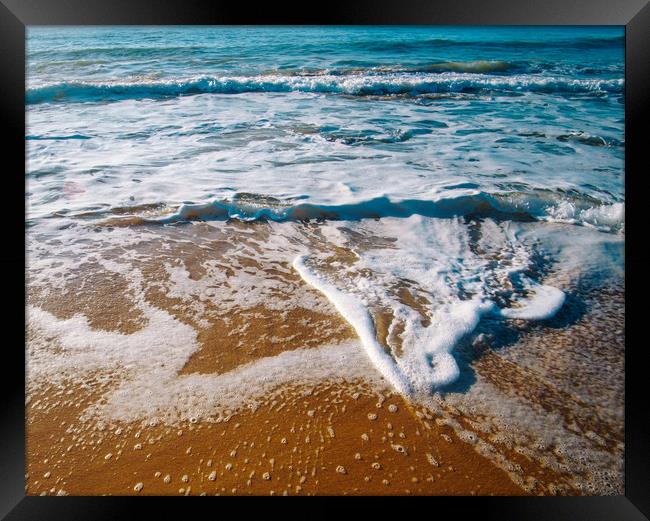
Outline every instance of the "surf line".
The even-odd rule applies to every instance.
[[[305,282],[321,292],[334,305],[337,310],[355,330],[368,356],[373,364],[398,392],[404,395],[409,395],[412,391],[410,383],[399,370],[394,359],[388,355],[377,341],[374,323],[367,308],[356,298],[342,292],[323,278],[308,269],[305,263],[307,256],[302,255],[295,258],[293,262],[293,267]]]

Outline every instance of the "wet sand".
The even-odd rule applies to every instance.
[[[30,378],[28,350],[28,397],[26,407],[27,457],[26,493],[30,495],[329,495],[333,494],[462,495],[589,494],[585,469],[575,465],[560,448],[532,436],[527,442],[517,437],[519,419],[506,426],[487,409],[475,408],[460,400],[465,391],[444,393],[433,401],[406,399],[393,392],[381,377],[358,378],[354,372],[302,382],[283,381],[245,405],[192,419],[127,421],[96,415],[128,377],[119,372],[81,373],[71,381],[62,376],[46,381]],[[81,263],[63,286],[31,285],[27,302],[62,320],[85,316],[91,329],[128,336],[147,327],[149,318],[141,311],[142,300],[195,329],[198,347],[178,370],[177,378],[236,374],[239,369],[284,353],[355,341],[356,333],[325,298],[304,283],[285,262],[269,261],[255,243],[234,262],[220,258],[231,249],[221,230],[198,226],[166,231],[192,240],[163,247],[157,240],[136,245],[141,257],[132,262],[143,276],[138,284],[98,263]],[[461,344],[457,353],[462,369],[479,383],[469,387],[528,407],[540,422],[559,420],[578,436],[591,436],[589,443],[615,457],[623,451],[622,423],[619,416],[603,414],[594,404],[561,387],[566,378],[556,372],[571,371],[571,364],[554,369],[554,360],[545,360],[546,367],[530,367],[530,358],[519,358],[496,348],[497,341]],[[254,295],[262,276],[278,281],[268,307],[252,301],[248,307],[238,303],[226,313],[203,293],[183,295],[169,285],[174,275],[164,264],[182,265],[190,281],[200,281],[207,275],[206,258],[222,262],[227,281],[210,289],[213,293]],[[571,338],[587,339],[594,326],[611,328],[622,321],[600,324],[599,306],[622,295],[589,293],[597,310],[555,329],[521,325],[516,341],[535,350],[562,350],[567,361],[578,348],[566,347]],[[66,357],[70,352],[54,338],[32,338],[40,332],[29,330],[29,347]],[[378,341],[385,346],[391,317],[374,310]],[[601,351],[616,361],[623,355],[616,336],[610,352]],[[615,385],[606,397],[616,405],[620,390]],[[334,250],[338,262],[351,262],[349,253]],[[104,260],[115,261],[117,254],[105,247]],[[587,369],[576,375],[576,381],[586,381]],[[247,281],[242,286],[228,287],[234,281]],[[612,478],[616,492],[623,484]],[[283,302],[299,303],[283,309]],[[264,235],[264,226],[253,233]],[[249,229],[234,222],[234,228]]]
[[[116,424],[99,429],[79,421],[79,410],[99,396],[97,387],[49,390],[28,405],[28,494],[117,495],[229,495],[233,494],[276,495],[348,494],[517,495],[525,493],[506,473],[478,454],[449,427],[438,425],[433,417],[428,420],[400,397],[389,392],[379,396],[363,386],[346,386],[324,383],[312,389],[288,388],[283,390],[283,398],[264,405],[255,411],[235,414],[226,422],[214,423],[200,422],[166,426],[144,427],[139,424]],[[538,475],[544,476],[544,469],[538,468]]]

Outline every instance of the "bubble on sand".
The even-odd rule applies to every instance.
[[[399,444],[391,444],[391,446],[396,452],[403,453],[403,454],[408,455],[408,453],[405,447]]]
[[[439,466],[439,462],[435,459],[433,455],[429,453],[426,453],[426,456],[427,460],[432,466],[437,467]]]
[[[390,404],[388,407],[389,412],[394,413],[396,413],[398,411],[398,407],[394,404]]]
[[[377,414],[375,413],[368,413],[367,417],[368,417],[369,420],[373,421],[377,419]]]
[[[268,472],[264,472],[262,475],[262,479],[267,480],[271,480],[271,474]]]
[[[372,468],[376,470],[380,470],[382,468],[381,464],[377,462],[373,462],[371,465]]]
[[[347,474],[347,470],[341,465],[340,465],[336,467],[336,472],[340,474]]]

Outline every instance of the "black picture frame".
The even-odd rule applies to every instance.
[[[2,160],[5,247],[0,259],[9,286],[2,315],[8,334],[3,344],[3,393],[0,398],[0,519],[126,519],[134,516],[138,501],[128,497],[31,497],[24,494],[25,452],[25,358],[19,344],[25,340],[25,233],[19,219],[25,215],[25,29],[30,25],[299,24],[554,25],[624,25],[626,42],[625,123],[626,238],[625,242],[626,304],[625,496],[596,497],[419,498],[429,502],[423,508],[452,508],[455,516],[472,513],[485,519],[514,520],[640,520],[650,518],[650,421],[645,406],[647,369],[643,361],[646,344],[643,320],[646,314],[643,304],[649,294],[647,236],[646,190],[647,162],[643,148],[647,127],[650,78],[650,5],[644,0],[492,0],[398,1],[383,0],[347,2],[329,0],[311,11],[288,4],[268,3],[254,6],[244,2],[177,0],[162,2],[137,0],[0,0],[0,110],[6,152]],[[242,514],[241,507],[226,499],[214,513],[223,516],[225,505]],[[170,517],[176,508],[166,502],[165,510]],[[373,504],[384,510],[384,501]]]

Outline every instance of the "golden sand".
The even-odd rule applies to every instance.
[[[96,264],[83,266],[78,276],[74,277],[68,282],[63,290],[42,291],[37,288],[28,288],[28,303],[38,303],[39,307],[60,319],[68,319],[78,313],[82,313],[86,316],[91,327],[108,331],[117,331],[128,334],[138,331],[144,324],[145,318],[142,313],[133,303],[133,294],[126,279],[118,274],[108,272]]]
[[[566,425],[573,425],[574,432],[592,432],[598,435],[598,440],[602,440],[602,448],[606,450],[613,450],[620,444],[624,443],[624,431],[598,415],[596,411],[577,397],[561,390],[537,377],[525,369],[496,355],[492,352],[487,352],[474,366],[482,377],[500,389],[510,394],[521,396],[539,406],[544,410],[561,414]]]
[[[104,395],[120,383],[113,375],[96,374],[80,383],[30,386],[26,412],[27,456],[27,494],[118,495],[236,495],[375,494],[468,495],[580,494],[571,481],[575,476],[547,465],[481,426],[482,417],[468,415],[442,403],[442,414],[414,405],[390,391],[373,388],[366,382],[323,381],[312,387],[292,385],[279,388],[280,396],[266,399],[254,410],[232,411],[225,422],[206,417],[195,423],[145,425],[141,422],[106,424],[97,418],[87,419],[83,412],[105,400]],[[264,224],[251,226],[233,222],[229,230],[246,230],[235,242],[250,249],[232,261],[222,257],[233,247],[224,231],[200,224],[180,229],[165,229],[167,235],[177,234],[183,241],[153,241],[137,244],[138,253],[155,260],[132,260],[142,276],[140,292],[147,304],[162,309],[197,331],[198,350],[189,358],[179,374],[221,374],[259,359],[300,348],[314,348],[355,338],[355,332],[327,301],[281,261],[270,262],[255,254],[269,231]],[[29,302],[63,320],[82,313],[93,329],[129,334],[146,326],[146,318],[133,300],[136,289],[126,277],[95,264],[83,264],[61,289],[29,287]],[[616,454],[623,444],[623,427],[594,413],[593,407],[529,370],[500,356],[491,350],[481,348],[471,366],[481,378],[508,396],[520,397],[541,410],[559,414],[579,432],[594,432],[602,441],[602,449]],[[172,295],[166,285],[171,281],[166,265],[182,266],[192,281],[206,277],[205,260],[220,262],[227,278],[246,273],[283,282],[286,293],[272,296],[280,303],[308,292],[320,305],[316,310],[298,306],[233,306],[227,314],[216,303],[196,295]],[[394,317],[387,310],[371,309],[379,344],[399,355],[399,323],[388,333]],[[426,321],[425,301],[404,288],[394,288],[396,293]],[[333,246],[332,257],[344,265],[355,262],[352,250]],[[476,440],[486,441],[500,456],[490,459],[477,450]],[[461,438],[448,422],[450,417],[472,436]],[[120,252],[105,249],[102,256],[114,260]],[[51,341],[51,353],[60,353],[60,346]],[[360,249],[370,239],[358,237]]]
[[[198,339],[201,349],[192,355],[180,374],[199,373],[223,373],[262,357],[273,356],[285,351],[328,344],[354,338],[354,332],[349,325],[337,317],[303,309],[291,309],[280,313],[260,307],[243,310],[228,320],[218,319],[211,323],[210,327],[199,331]]]
[[[78,419],[82,410],[101,395],[102,385],[90,383],[87,389],[73,388],[49,389],[32,398],[27,408],[28,467],[27,493],[32,495],[64,493],[74,495],[180,495],[250,494],[263,495],[358,494],[511,495],[525,493],[508,475],[457,437],[452,429],[427,420],[400,397],[387,392],[388,399],[369,390],[354,391],[339,384],[324,383],[313,389],[286,388],[281,398],[257,409],[235,414],[226,422],[147,427],[137,424],[112,425],[101,430]],[[140,492],[134,489],[138,483],[143,483]]]

